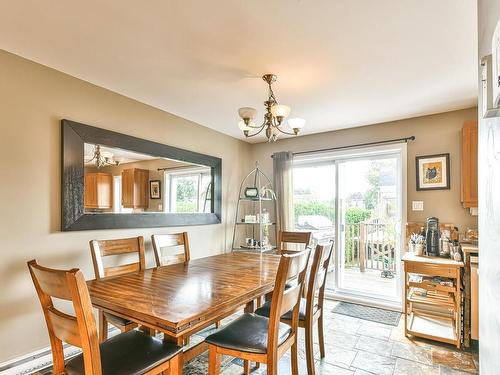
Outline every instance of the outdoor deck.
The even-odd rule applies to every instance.
[[[344,271],[344,278],[342,281],[342,289],[350,289],[362,291],[362,292],[380,296],[394,296],[396,292],[396,278],[391,279],[383,278],[382,279],[380,270],[367,269],[363,272],[359,272],[359,268],[346,268]],[[334,273],[332,270],[327,277],[327,287],[332,288],[334,284]]]

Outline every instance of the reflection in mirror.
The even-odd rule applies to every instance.
[[[84,143],[84,205],[85,213],[193,213],[212,213],[211,197],[212,185],[212,176],[210,167],[138,153],[126,150],[99,145]]]

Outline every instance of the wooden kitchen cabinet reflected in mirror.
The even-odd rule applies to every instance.
[[[66,120],[62,120],[63,146],[62,203],[63,209],[62,230],[70,230],[196,225],[220,223],[221,201],[221,159],[113,132]]]
[[[137,213],[154,212],[177,213],[211,213],[211,169],[205,166],[123,150],[102,145],[97,145],[85,143],[84,148],[85,155],[84,180],[84,204],[85,212],[92,213]]]

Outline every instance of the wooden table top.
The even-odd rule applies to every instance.
[[[88,280],[89,293],[94,306],[115,314],[169,333],[179,334],[184,330],[237,308],[258,297],[272,291],[280,257],[271,254],[230,253],[192,260],[188,263],[184,263],[154,268],[130,274],[99,280]]]
[[[460,262],[454,260],[450,258],[427,256],[417,256],[410,252],[408,252],[403,255],[402,260],[404,262],[410,262],[425,263],[437,265],[456,267],[463,267],[464,263],[460,261]]]

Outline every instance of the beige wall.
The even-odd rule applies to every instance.
[[[272,153],[279,151],[306,151],[403,137],[416,136],[416,140],[408,143],[407,152],[407,192],[408,210],[407,215],[408,221],[423,221],[430,216],[438,216],[441,222],[456,223],[461,231],[469,227],[477,228],[477,217],[471,216],[468,210],[462,208],[460,201],[460,132],[463,122],[477,118],[477,108],[463,110],[380,124],[323,133],[282,140],[275,143],[262,143],[252,146],[251,153],[251,162],[258,160],[266,173],[272,174]],[[438,153],[450,153],[451,175],[451,190],[424,191],[416,192],[415,157],[421,155],[437,154]],[[418,212],[411,211],[411,200],[424,200],[424,212]]]
[[[45,67],[7,53],[0,50],[0,158],[6,162],[2,164],[0,190],[0,230],[1,246],[0,281],[0,362],[49,345],[45,324],[25,262],[35,258],[45,265],[64,268],[81,267],[88,278],[93,276],[88,241],[95,238],[101,239],[143,235],[147,242],[147,260],[152,265],[153,260],[149,238],[152,233],[188,230],[192,257],[201,257],[221,252],[229,247],[237,192],[234,187],[239,185],[243,172],[247,173],[249,145],[230,137]],[[131,229],[72,232],[60,232],[60,121],[64,118],[171,145],[223,158],[222,182],[223,186],[223,224],[182,228]]]

